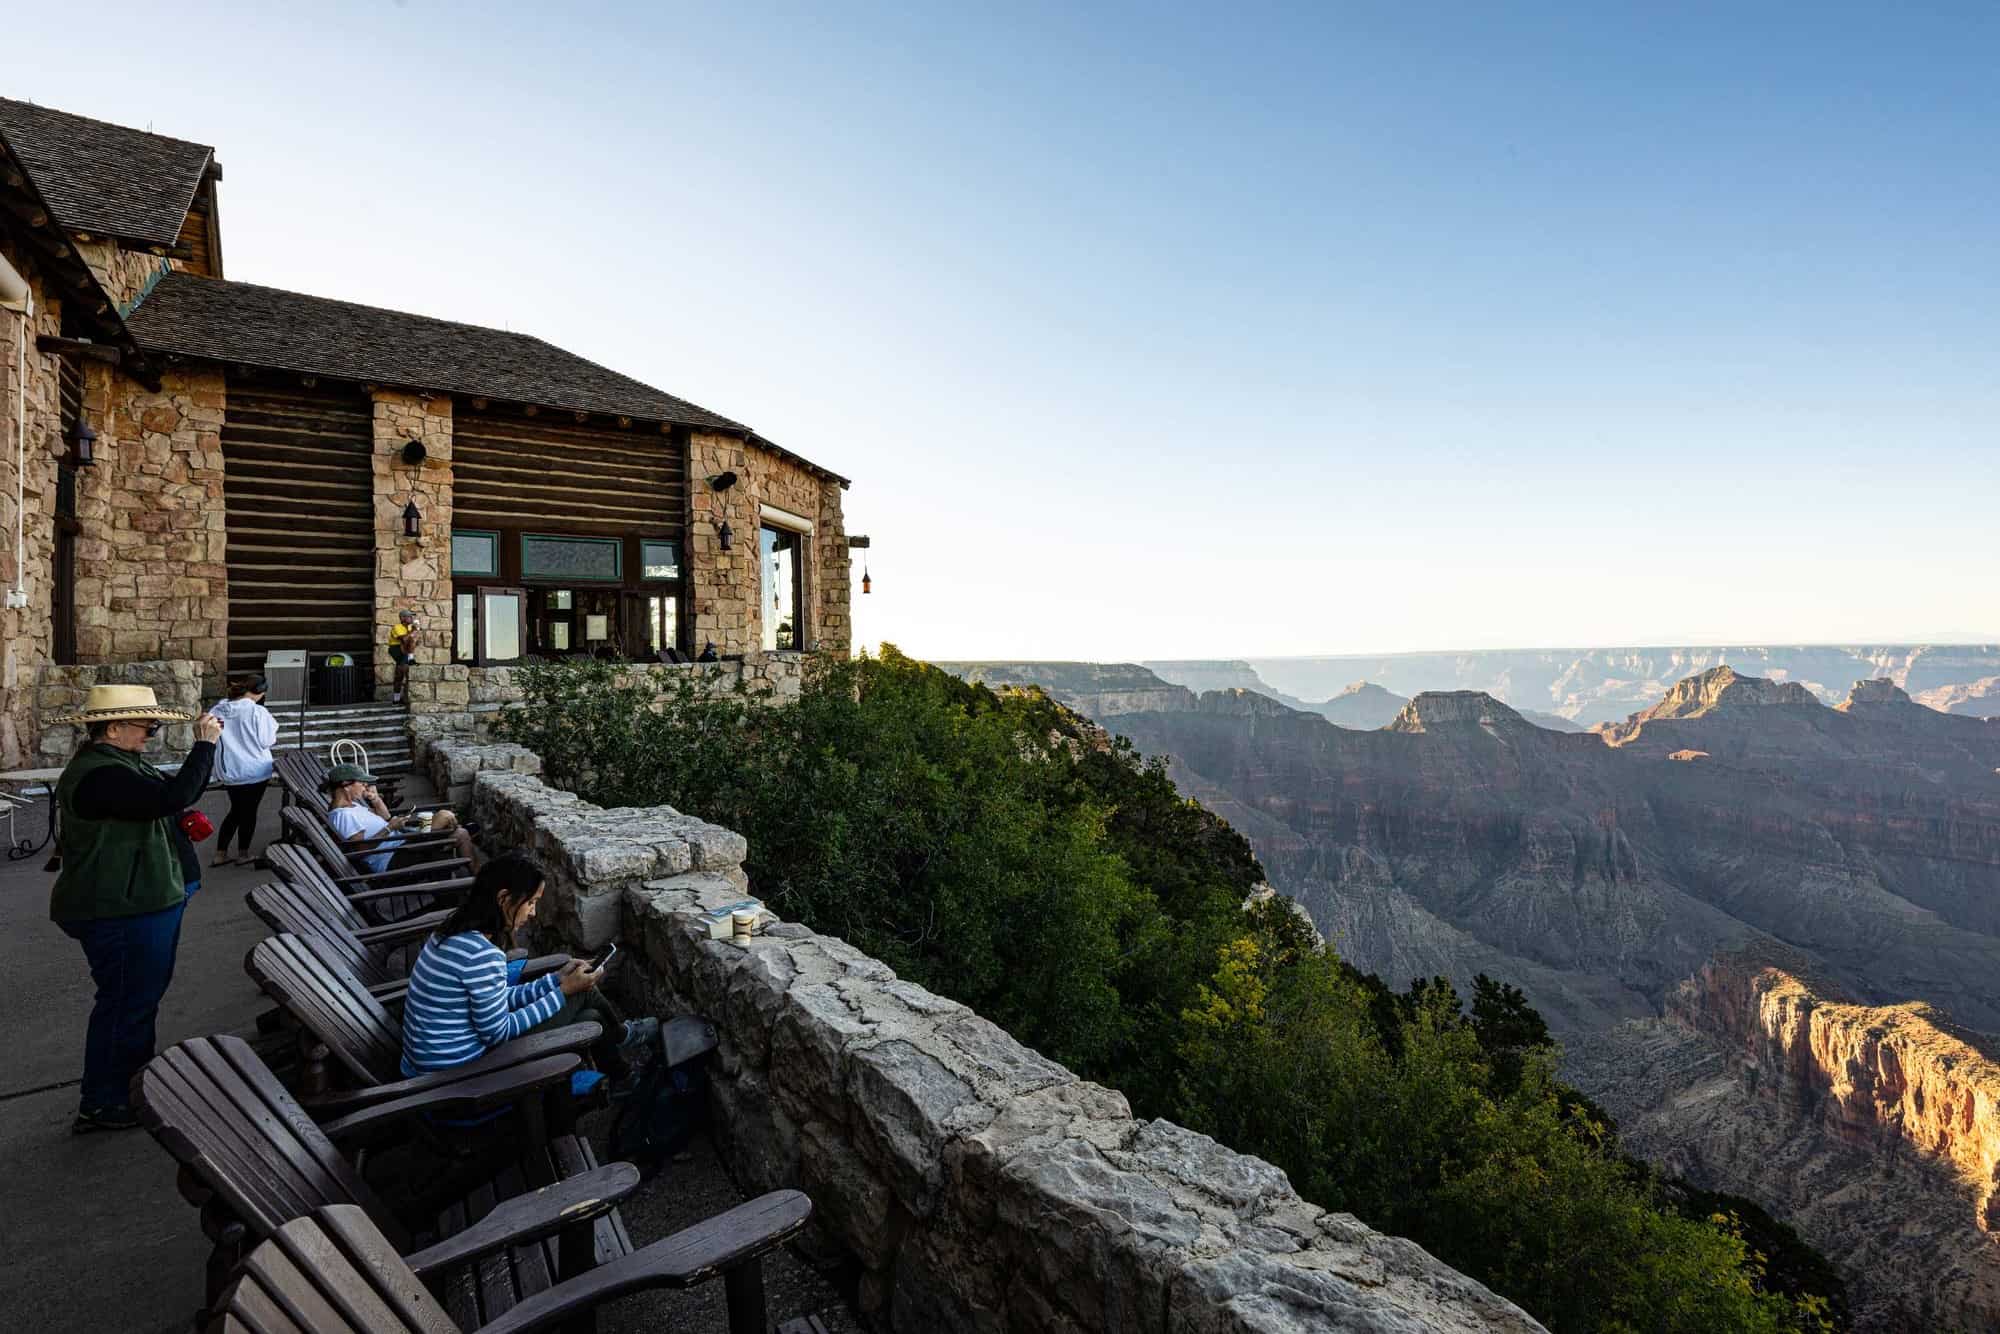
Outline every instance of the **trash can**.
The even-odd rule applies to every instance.
[[[321,705],[350,705],[358,701],[360,691],[359,666],[350,655],[343,654],[329,654],[317,664],[312,693],[312,702]]]

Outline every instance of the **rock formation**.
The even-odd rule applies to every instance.
[[[1762,681],[1721,665],[1674,684],[1643,710],[1594,734],[1553,734],[1482,691],[1420,692],[1385,730],[1354,733],[1244,690],[1201,695],[1192,708],[1124,715],[1112,724],[1145,751],[1169,755],[1176,780],[1249,836],[1275,886],[1304,902],[1330,941],[1354,962],[1396,984],[1440,972],[1464,984],[1480,971],[1520,984],[1565,1042],[1579,1086],[1644,1121],[1643,1149],[1713,1187],[1752,1195],[1842,1264],[1863,1309],[1983,1312],[2000,1260],[1960,1161],[1965,1143],[1997,1133],[1982,1103],[1946,1078],[1970,1059],[1908,1036],[1874,1046],[1832,1034],[1884,1032],[1885,1014],[1944,1035],[1940,1013],[1982,1032],[2000,1025],[2000,724],[1918,706],[1899,685],[1870,676],[1831,709],[1798,682]],[[1818,1061],[1828,1070],[1897,1068],[1912,1090],[1907,1101],[1882,1075],[1839,1116],[1821,1115],[1846,1074],[1799,1085],[1798,1112],[1770,1106],[1778,1069],[1800,1077]],[[1725,1004],[1728,958],[1781,958],[1811,1004],[1773,989]],[[1763,1024],[1768,999],[1774,1024],[1804,1025],[1795,1057],[1744,1058],[1741,1035]],[[1891,1204],[1885,1216],[1835,1184],[1834,1163],[1863,1164]],[[1959,1140],[1903,1133],[1920,1101],[1925,1116],[1958,1107]],[[1913,1295],[1898,1280],[1928,1249],[1952,1258]],[[1945,1074],[1915,1078],[1902,1063],[1929,1059]]]
[[[1941,712],[1982,717],[2000,716],[2000,674],[1968,682],[1949,685],[1928,690],[1915,697],[1915,702]]]
[[[1361,730],[1372,730],[1388,725],[1409,701],[1405,698],[1367,681],[1355,681],[1329,700],[1311,707],[1336,725]]]
[[[1871,1007],[1833,1000],[1788,970],[1802,965],[1799,956],[1768,946],[1717,958],[1668,992],[1666,1017],[1623,1025],[1589,1048],[1578,1064],[1592,1075],[1600,1100],[1620,1122],[1627,1147],[1702,1186],[1788,1202],[1788,1219],[1853,1273],[1856,1323],[1872,1329],[1988,1329],[2000,1327],[2000,1202],[1994,1198],[2000,1159],[2000,1070],[1976,1042],[1923,1004]]]

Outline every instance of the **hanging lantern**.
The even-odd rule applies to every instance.
[[[861,591],[865,595],[869,595],[872,591],[871,582],[871,578],[866,565],[864,563],[864,572]]]
[[[406,505],[402,515],[404,537],[408,539],[418,539],[421,535],[421,516],[413,497]]]
[[[94,465],[94,444],[97,434],[86,422],[79,419],[73,433],[73,456],[76,467],[89,467]]]
[[[722,551],[726,552],[732,550],[733,533],[730,525],[726,519],[720,524],[719,535],[719,544]]]

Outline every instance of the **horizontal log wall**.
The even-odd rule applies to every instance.
[[[493,411],[480,412],[461,402],[454,421],[453,466],[453,523],[458,528],[679,537],[684,528],[686,509],[686,447],[679,439],[650,427],[621,428]]]
[[[350,650],[366,656],[373,635],[375,603],[375,527],[371,466],[373,405],[357,389],[314,389],[252,379],[231,379],[222,433],[228,530],[227,560],[230,594],[227,662],[230,672],[260,670],[270,649]]]

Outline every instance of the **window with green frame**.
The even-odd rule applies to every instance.
[[[451,540],[452,575],[456,576],[479,577],[498,577],[500,570],[500,535],[497,531],[453,529]]]
[[[641,578],[646,581],[679,580],[681,573],[679,543],[671,539],[643,538],[640,543]]]
[[[521,577],[530,580],[559,580],[567,582],[621,582],[623,577],[623,542],[616,538],[524,534],[521,538]]]

